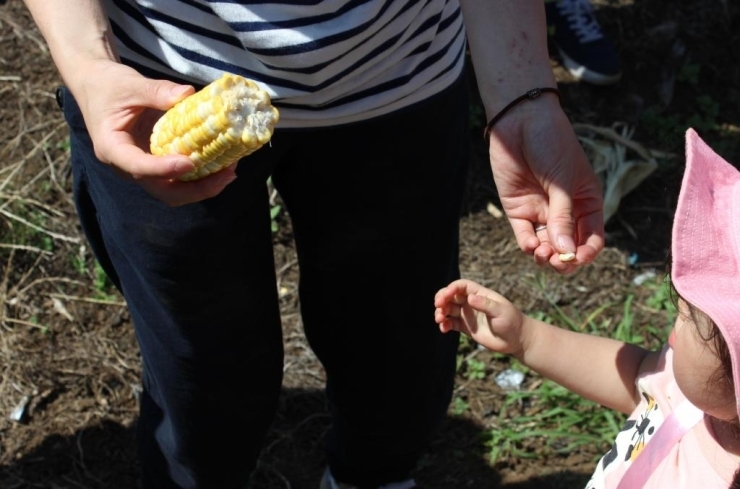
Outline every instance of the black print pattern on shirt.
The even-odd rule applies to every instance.
[[[644,448],[646,443],[646,439],[647,435],[652,435],[655,430],[655,427],[650,416],[653,411],[657,411],[658,407],[654,398],[643,392],[647,405],[644,413],[640,415],[639,423],[636,424],[636,428],[632,438],[635,443],[630,444],[626,455],[625,461],[634,461]]]

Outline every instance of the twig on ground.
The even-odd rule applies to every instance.
[[[32,223],[25,219],[19,216],[13,214],[6,210],[0,208],[0,214],[4,215],[10,219],[14,220],[31,228],[35,230],[43,233],[48,235],[52,238],[77,244],[81,242],[81,239],[79,237],[75,237],[63,235],[46,229],[42,227]]]
[[[54,298],[56,298],[73,301],[85,302],[104,305],[108,305],[125,307],[127,302],[102,299],[98,299],[87,297],[69,295],[57,293],[49,293],[48,296]]]
[[[22,296],[31,288],[42,283],[53,282],[59,282],[72,284],[81,286],[85,287],[89,284],[87,284],[78,280],[71,279],[64,277],[44,277],[32,281],[28,285],[23,288],[18,290],[17,295]]]
[[[34,252],[43,254],[48,255],[53,255],[52,252],[35,247],[26,245],[22,245],[10,244],[0,243],[0,248],[10,249],[15,250],[20,250]]]
[[[49,327],[47,326],[38,324],[28,321],[6,317],[0,318],[0,322],[6,322],[23,325],[38,329],[42,331],[48,331]]]

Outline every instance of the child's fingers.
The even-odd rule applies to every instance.
[[[454,318],[458,318],[461,317],[461,306],[460,306],[456,304],[450,304],[446,309],[445,313],[446,317]]]
[[[435,306],[438,307],[448,302],[453,302],[459,305],[463,305],[468,294],[473,293],[480,289],[480,286],[471,281],[464,279],[460,279],[451,283],[437,292],[435,296]]]
[[[459,318],[461,315],[461,310],[460,306],[454,305],[450,305],[445,307],[438,307],[435,309],[434,318],[438,324],[442,324],[446,320],[452,318]]]
[[[448,286],[439,290],[435,295],[434,299],[434,303],[435,307],[441,307],[445,305],[448,301],[449,292],[448,291]]]
[[[439,328],[442,333],[446,333],[454,330],[454,328],[451,320],[445,319],[445,320],[439,323]]]
[[[475,310],[485,314],[487,316],[494,318],[500,315],[501,307],[500,303],[487,297],[481,295],[471,294],[467,299],[468,305]]]
[[[458,318],[445,317],[439,324],[440,332],[445,333],[452,331],[457,331],[462,333],[469,334],[469,331],[463,321]]]
[[[435,296],[434,303],[435,307],[444,307],[450,304],[454,304],[461,305],[465,304],[466,300],[467,294],[461,293],[454,288],[448,287],[438,291]]]
[[[444,310],[440,308],[436,308],[434,314],[434,318],[435,322],[441,325],[443,323],[447,316],[445,311]]]

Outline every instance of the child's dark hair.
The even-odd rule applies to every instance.
[[[733,367],[728,345],[718,327],[710,317],[681,296],[671,284],[670,290],[673,302],[678,310],[678,298],[683,299],[688,306],[690,319],[696,324],[708,325],[710,328],[697,328],[697,332],[704,341],[711,344],[713,352],[716,354],[721,363],[720,367],[709,380],[711,384],[728,392],[734,392],[734,382]],[[710,331],[705,335],[701,334],[701,330]]]
[[[705,336],[700,333],[700,337],[708,343],[711,342],[714,351],[721,363],[721,366],[710,379],[712,385],[730,392],[734,392],[733,369],[729,349],[727,344],[719,329],[709,316],[686,301],[689,308],[690,317],[693,322],[705,324],[710,326],[709,333]],[[696,328],[700,332],[702,328]]]

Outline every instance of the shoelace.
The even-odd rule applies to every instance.
[[[600,27],[596,20],[588,0],[558,0],[557,7],[560,13],[567,19],[570,26],[576,34],[578,41],[582,44],[602,39],[604,37]]]

